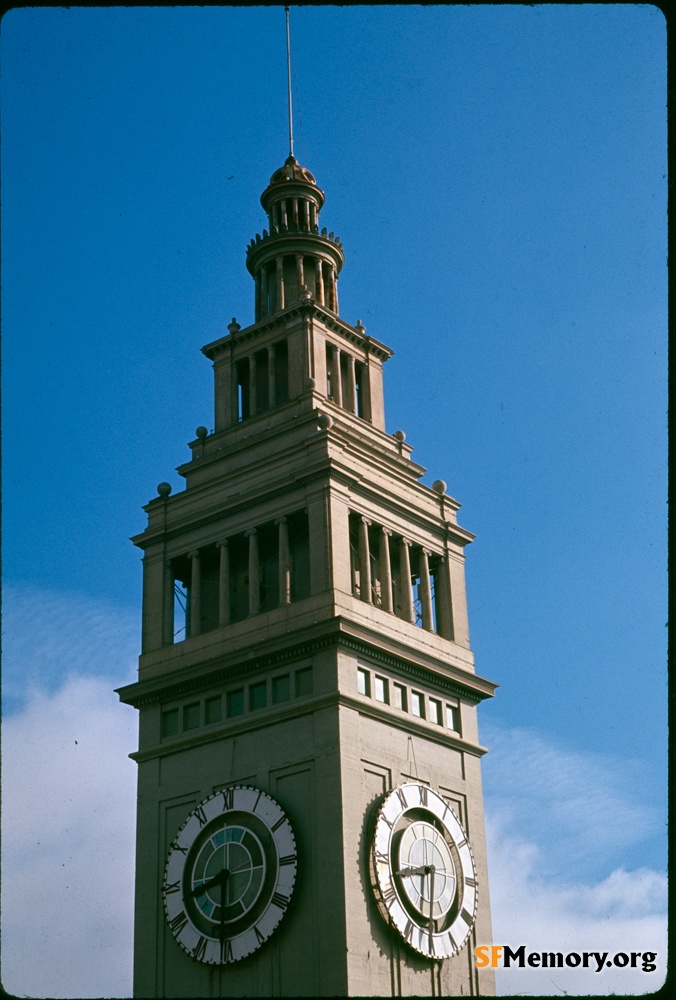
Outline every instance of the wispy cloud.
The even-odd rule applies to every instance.
[[[641,769],[636,763],[563,749],[541,734],[529,731],[495,729],[483,736],[493,748],[493,761],[486,768],[486,808],[494,942],[515,949],[524,944],[527,952],[607,952],[611,962],[616,953],[657,952],[657,969],[649,973],[637,968],[604,967],[600,973],[585,968],[516,968],[497,971],[498,992],[504,995],[639,994],[653,991],[663,983],[666,970],[667,925],[666,875],[646,865],[634,868],[622,862],[623,851],[639,849],[643,839],[656,835],[661,818],[653,805],[646,804],[637,780]]]

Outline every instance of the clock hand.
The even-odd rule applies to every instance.
[[[429,928],[429,948],[430,952],[433,952],[433,914],[434,892],[434,881],[435,869],[434,865],[429,866],[430,878],[430,905]]]

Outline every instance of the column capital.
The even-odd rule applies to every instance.
[[[432,550],[430,550],[422,546],[421,550],[422,554],[423,554],[428,558],[430,558],[433,554]]]
[[[244,533],[246,537],[256,536],[256,528],[254,527],[255,528],[250,528],[245,531]]]
[[[200,550],[198,549],[194,549],[188,553],[188,555],[190,559],[194,559],[199,558],[200,554]]]
[[[381,529],[382,534],[387,536],[390,537],[393,535],[393,531],[383,526]]]
[[[361,518],[361,522],[368,526],[369,526],[373,523],[371,519],[370,519],[364,515],[362,515]]]
[[[274,520],[274,524],[277,525],[284,524],[288,523],[288,518],[284,515]]]
[[[401,540],[401,544],[405,546],[410,548],[412,545],[412,541],[402,536]]]
[[[216,547],[219,548],[227,548],[229,544],[229,540],[227,539],[222,539],[216,543]]]

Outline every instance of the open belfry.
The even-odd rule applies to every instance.
[[[463,552],[473,536],[456,521],[459,506],[440,480],[427,488],[402,434],[386,432],[382,368],[393,352],[357,321],[354,326],[339,316],[337,281],[344,259],[342,243],[319,222],[325,199],[313,176],[291,153],[260,196],[269,226],[249,244],[245,263],[254,283],[254,322],[243,327],[233,319],[226,335],[202,349],[214,367],[214,431],[198,427],[188,463],[179,468],[186,488],[174,496],[166,483],[147,506],[148,528],[132,540],[143,550],[143,622],[138,681],[119,690],[121,700],[140,710],[135,923],[135,995],[139,997],[493,995],[493,973],[475,968],[474,947],[491,941],[490,917],[476,707],[496,686],[476,674],[469,642]]]

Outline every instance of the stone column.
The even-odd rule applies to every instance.
[[[305,227],[308,231],[311,225],[310,218],[310,204],[308,200],[303,200],[304,215],[304,219]]]
[[[276,274],[277,296],[277,311],[285,308],[284,276],[283,273],[283,258],[276,258]]]
[[[255,321],[258,321],[262,316],[261,293],[261,270],[259,269],[255,276]]]
[[[279,529],[279,601],[280,605],[289,604],[291,601],[291,572],[288,529],[288,522],[286,517],[281,517],[275,521]]]
[[[356,405],[356,383],[355,360],[353,354],[347,354],[347,398],[345,402],[345,407],[355,414],[357,408]]]
[[[246,530],[245,534],[249,539],[248,565],[249,585],[249,615],[259,613],[260,607],[260,576],[259,557],[258,540],[256,528]]]
[[[267,350],[268,354],[268,390],[269,408],[272,408],[276,406],[276,389],[275,366],[275,345],[270,345]]]
[[[393,532],[383,527],[381,530],[379,550],[381,597],[381,603],[383,610],[391,613],[393,609],[392,581],[390,555],[389,542],[389,538]]]
[[[216,544],[220,551],[219,570],[219,625],[226,625],[230,623],[230,583],[229,560],[229,548],[227,539]]]
[[[287,204],[286,200],[281,200],[281,224],[282,228],[288,228]]]
[[[324,305],[325,301],[323,271],[322,259],[318,257],[316,260],[316,292],[317,300],[320,305]]]
[[[190,612],[190,637],[199,635],[201,630],[201,567],[199,550],[193,550],[189,555],[191,562]]]
[[[399,556],[400,576],[400,586],[402,605],[402,616],[404,620],[415,623],[415,619],[411,581],[410,557],[409,550],[411,543],[408,539],[402,538],[400,544]]]
[[[448,557],[440,560],[436,577],[437,627],[438,634],[447,639],[453,641],[454,637],[449,574],[449,564]]]
[[[329,291],[327,297],[327,303],[330,309],[335,312],[338,313],[337,304],[337,297],[336,274],[335,267],[330,264],[329,271]]]
[[[336,345],[332,345],[332,384],[333,400],[338,406],[343,406],[342,391],[341,365],[340,360],[340,348]]]
[[[304,275],[304,263],[302,254],[297,254],[296,257],[297,277],[298,291],[298,296],[300,297],[305,282]]]
[[[318,225],[318,218],[316,205],[312,201],[310,204],[310,223],[312,229]]]
[[[256,358],[254,354],[250,354],[248,359],[249,365],[249,416],[252,417],[256,415],[257,411],[257,373]]]
[[[261,278],[260,283],[260,317],[263,318],[268,314],[268,277],[267,266],[264,265],[260,270],[260,274]]]
[[[359,546],[358,551],[360,578],[360,598],[367,603],[372,603],[371,582],[370,551],[369,547],[368,528],[371,523],[371,521],[365,517],[361,517],[359,523]]]
[[[429,631],[434,631],[434,622],[432,604],[431,583],[429,569],[429,556],[432,554],[427,550],[421,548],[419,558],[419,568],[420,584],[419,591],[422,607],[422,627]]]
[[[174,603],[175,599],[174,590],[174,575],[171,560],[167,560],[164,567],[163,596],[163,629],[162,640],[165,645],[173,644],[174,640]]]

